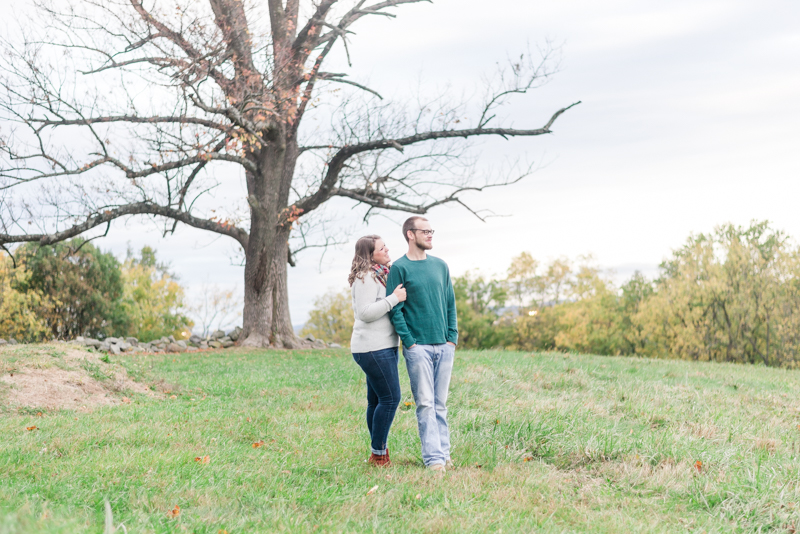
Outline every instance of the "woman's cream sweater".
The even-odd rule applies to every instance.
[[[365,273],[363,279],[356,278],[351,288],[352,298],[352,305],[355,319],[351,341],[351,352],[360,353],[395,347],[399,346],[399,339],[391,322],[388,313],[399,301],[393,293],[386,297],[386,288],[373,276],[369,273]]]

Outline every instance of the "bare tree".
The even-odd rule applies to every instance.
[[[302,6],[300,0],[244,1],[40,0],[37,23],[23,26],[20,37],[6,37],[0,65],[0,125],[0,246],[23,242],[53,243],[83,234],[107,231],[114,219],[143,215],[163,222],[163,232],[173,232],[179,223],[234,238],[241,247],[245,261],[244,277],[243,345],[293,347],[300,343],[293,332],[288,308],[287,263],[294,262],[289,240],[298,237],[307,245],[308,218],[334,197],[344,197],[366,207],[366,218],[375,210],[397,210],[420,215],[444,203],[459,203],[481,218],[483,214],[465,205],[463,193],[514,182],[528,173],[524,168],[511,175],[477,178],[464,140],[481,136],[536,136],[549,133],[554,121],[571,106],[558,110],[541,128],[517,129],[500,125],[497,111],[513,94],[524,94],[552,75],[547,52],[541,62],[525,55],[487,83],[488,93],[480,106],[452,105],[448,95],[421,102],[415,108],[386,104],[374,90],[323,68],[337,42],[346,48],[354,27],[368,17],[393,17],[397,7],[430,0],[317,0]],[[299,129],[304,118],[333,92],[320,92],[320,87],[343,83],[369,98],[348,97],[330,114],[334,127],[326,134]],[[247,193],[240,206],[212,206],[216,192],[243,177]]]
[[[195,326],[199,326],[201,330],[201,337],[207,338],[215,329],[219,330],[229,325],[241,315],[240,301],[238,297],[236,288],[231,289],[222,287],[216,284],[212,284],[207,281],[195,292],[196,296],[189,306],[190,313],[197,321]]]

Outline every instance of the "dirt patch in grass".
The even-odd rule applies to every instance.
[[[159,395],[145,384],[132,380],[123,366],[113,362],[107,355],[95,353],[82,349],[56,343],[43,345],[26,345],[0,348],[0,405],[9,408],[38,408],[50,410],[67,409],[90,411],[95,407],[119,404],[130,402],[129,395],[138,394],[154,397]]]

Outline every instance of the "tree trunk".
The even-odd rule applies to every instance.
[[[287,282],[288,231],[275,232],[272,244],[265,243],[263,247],[248,247],[261,248],[261,252],[255,251],[247,254],[245,269],[245,286],[242,341],[243,346],[287,348],[295,348],[301,345],[294,333],[290,317]]]
[[[291,181],[298,153],[297,146],[293,139],[283,137],[284,132],[278,132],[271,142],[254,155],[261,172],[257,175],[248,174],[247,179],[251,217],[250,235],[245,252],[243,330],[240,342],[242,346],[286,348],[302,347],[302,342],[295,336],[290,317],[287,278],[288,244],[292,225],[286,214]]]

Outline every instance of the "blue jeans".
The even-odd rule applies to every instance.
[[[363,353],[353,353],[354,360],[362,369],[366,375],[368,405],[366,414],[367,424],[371,439],[371,448],[373,453],[377,455],[386,455],[388,434],[401,398],[398,369],[399,356],[397,347]]]
[[[417,406],[416,413],[422,448],[422,457],[425,465],[445,464],[450,458],[450,444],[446,405],[450,380],[454,362],[455,346],[446,344],[424,345],[417,344],[412,348],[404,347],[403,351],[413,395]]]

